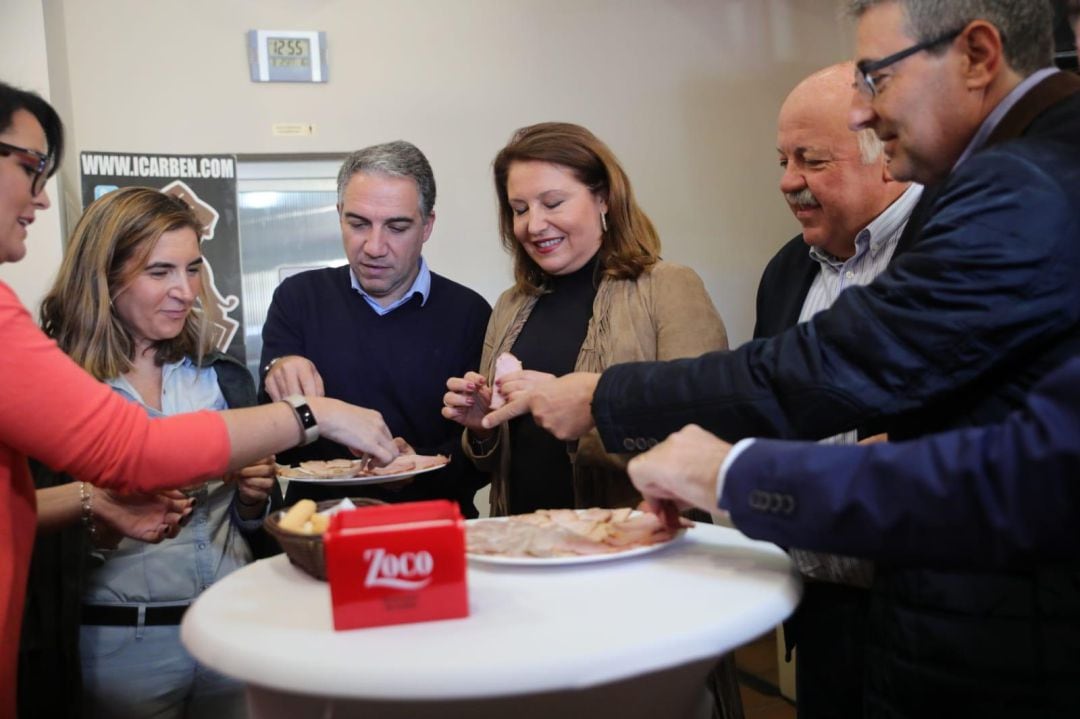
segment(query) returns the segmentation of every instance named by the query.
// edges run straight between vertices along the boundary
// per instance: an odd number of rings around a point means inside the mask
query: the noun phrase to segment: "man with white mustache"
[[[847,126],[847,112],[851,101],[853,64],[843,63],[818,71],[798,84],[783,103],[778,120],[777,151],[783,173],[779,187],[804,232],[787,243],[770,261],[759,285],[755,337],[768,337],[801,322],[831,305],[840,292],[849,286],[868,284],[888,263],[922,191],[921,185],[897,182],[888,174],[881,143],[871,132],[853,133]]]
[[[840,63],[815,72],[795,86],[782,105],[778,117],[777,150],[781,169],[780,190],[804,231],[784,245],[766,266],[758,290],[754,339],[774,336],[828,308],[845,288],[870,283],[888,265],[902,239],[909,240],[908,221],[922,194],[922,185],[895,181],[888,173],[882,144],[871,131],[851,132],[846,123],[851,102],[853,63]],[[785,624],[787,648],[799,647],[796,681],[800,717],[857,716],[861,710],[863,649],[865,642],[865,620],[874,565],[869,561],[790,548],[790,552],[805,581],[805,594],[794,616]],[[855,443],[858,433],[852,430],[821,441],[828,443]]]

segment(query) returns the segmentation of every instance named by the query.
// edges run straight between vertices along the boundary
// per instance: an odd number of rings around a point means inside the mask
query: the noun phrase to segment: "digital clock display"
[[[318,31],[253,30],[248,32],[248,50],[251,79],[256,82],[327,82],[326,45],[326,33]]]
[[[303,38],[284,38],[274,37],[267,40],[268,60],[272,67],[309,67],[311,60],[311,45],[310,40]]]

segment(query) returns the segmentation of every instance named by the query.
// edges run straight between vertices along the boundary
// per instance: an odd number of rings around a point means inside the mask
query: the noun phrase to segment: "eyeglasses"
[[[954,39],[962,33],[965,28],[959,28],[927,41],[919,43],[879,60],[873,61],[864,60],[857,63],[855,71],[855,85],[856,90],[870,99],[874,98],[879,92],[876,81],[871,75],[881,70],[919,52],[930,49]]]
[[[31,173],[31,188],[32,196],[36,197],[43,189],[52,168],[52,162],[50,156],[37,151],[12,145],[0,141],[0,154],[7,155],[14,155],[19,163]]]

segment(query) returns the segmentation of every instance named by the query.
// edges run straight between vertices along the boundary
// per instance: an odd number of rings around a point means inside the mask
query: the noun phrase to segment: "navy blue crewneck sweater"
[[[440,413],[447,380],[478,368],[491,306],[474,291],[434,273],[428,300],[422,306],[420,294],[388,314],[380,317],[351,286],[348,266],[305,272],[286,279],[275,292],[263,329],[262,368],[273,358],[295,354],[311,359],[324,380],[326,395],[381,412],[393,435],[403,437],[421,454],[448,453],[452,459],[449,467],[418,477],[409,485],[395,492],[375,486],[328,487],[290,482],[287,502],[306,497],[317,499],[346,496],[370,496],[392,502],[442,498],[458,501],[467,517],[477,516],[472,495],[489,480],[460,452],[461,425],[443,418]],[[327,459],[351,456],[347,449],[326,439],[279,455],[279,462],[290,463],[311,459]]]

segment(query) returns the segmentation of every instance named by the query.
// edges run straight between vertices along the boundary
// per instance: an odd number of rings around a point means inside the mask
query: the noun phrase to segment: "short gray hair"
[[[906,21],[905,32],[918,42],[926,42],[963,27],[978,18],[995,25],[1001,35],[1005,58],[1013,70],[1025,77],[1043,68],[1053,66],[1054,39],[1052,6],[1048,0],[849,0],[848,13],[857,19],[874,6],[895,2],[902,8]]]
[[[861,160],[864,165],[870,165],[876,162],[882,156],[884,149],[884,144],[872,129],[868,128],[864,128],[856,131],[856,136]]]
[[[426,220],[433,210],[436,197],[436,187],[432,169],[425,155],[414,145],[405,141],[399,140],[368,147],[351,153],[345,160],[338,174],[337,185],[338,205],[342,204],[346,187],[353,176],[360,173],[409,178],[415,181],[418,189],[420,215]]]

